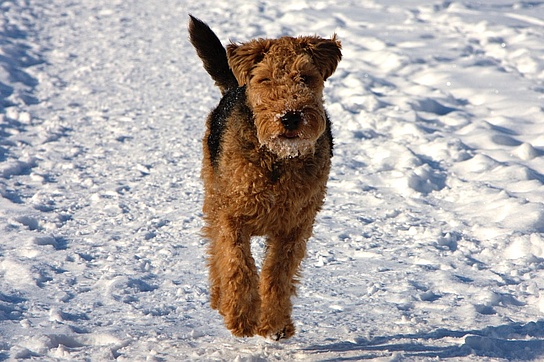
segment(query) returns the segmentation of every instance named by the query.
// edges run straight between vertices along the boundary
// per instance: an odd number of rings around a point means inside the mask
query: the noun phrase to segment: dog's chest
[[[326,178],[320,174],[326,170],[319,170],[313,161],[306,163],[300,160],[281,160],[256,168],[252,184],[256,186],[248,192],[255,196],[256,200],[263,202],[263,209],[275,209],[279,211],[291,212],[304,207],[317,195],[323,192],[325,186]]]

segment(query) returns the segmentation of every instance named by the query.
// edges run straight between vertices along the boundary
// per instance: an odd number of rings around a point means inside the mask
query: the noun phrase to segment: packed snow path
[[[286,2],[138,0],[3,0],[0,9],[0,360],[241,360],[406,360],[447,359],[476,361],[544,358],[544,3],[540,1],[337,1],[298,0]],[[293,339],[277,344],[260,338],[234,339],[209,305],[204,254],[206,241],[200,237],[202,189],[199,172],[205,118],[220,96],[187,40],[188,12],[208,22],[223,41],[305,34],[331,35],[336,32],[343,43],[343,59],[336,73],[326,83],[325,98],[337,144],[326,203],[317,220],[293,314],[298,331]],[[262,253],[262,240],[255,240],[255,253]]]

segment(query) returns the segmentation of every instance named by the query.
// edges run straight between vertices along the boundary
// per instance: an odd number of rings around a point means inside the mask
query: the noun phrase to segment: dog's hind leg
[[[218,250],[215,240],[212,240],[210,246],[208,250],[209,255],[208,260],[209,275],[210,287],[210,302],[212,309],[219,309],[221,297],[221,275],[218,264],[218,259],[216,256],[219,251]]]

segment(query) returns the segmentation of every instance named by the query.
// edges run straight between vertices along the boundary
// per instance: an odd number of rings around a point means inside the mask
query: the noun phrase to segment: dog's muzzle
[[[284,128],[288,131],[294,131],[298,128],[302,121],[302,113],[297,111],[292,111],[285,113],[280,119],[280,120]]]

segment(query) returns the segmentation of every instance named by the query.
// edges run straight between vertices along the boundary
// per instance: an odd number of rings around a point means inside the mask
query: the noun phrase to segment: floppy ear
[[[307,49],[313,60],[316,66],[321,73],[324,80],[325,80],[333,74],[336,69],[338,64],[342,57],[341,50],[341,42],[337,39],[335,34],[332,39],[325,39],[317,37],[309,37],[305,39],[307,42]]]
[[[228,63],[235,76],[240,86],[246,85],[249,80],[249,75],[254,65],[260,62],[270,47],[270,42],[264,39],[259,39],[255,40],[252,40],[246,43],[238,44],[232,43],[227,46],[227,51]]]

